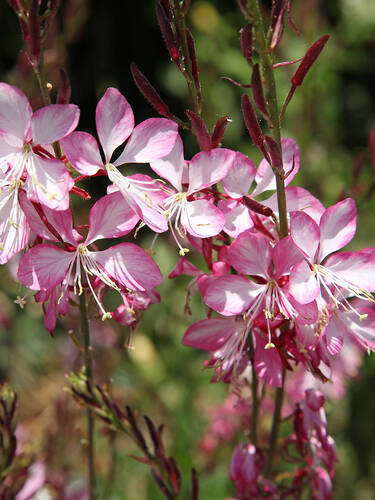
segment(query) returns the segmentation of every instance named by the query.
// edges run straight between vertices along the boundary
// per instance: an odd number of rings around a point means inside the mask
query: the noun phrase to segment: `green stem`
[[[259,399],[258,395],[259,385],[258,377],[256,371],[254,367],[254,346],[253,335],[251,331],[248,337],[248,342],[250,349],[252,376],[251,388],[252,396],[252,410],[250,426],[250,435],[251,443],[256,446],[257,444],[258,414],[259,416]]]
[[[254,27],[256,48],[260,58],[262,69],[267,107],[271,123],[271,131],[273,138],[279,146],[280,151],[282,151],[279,115],[273,64],[271,54],[267,52],[267,37],[258,0],[248,0],[248,5],[254,18]],[[282,407],[284,395],[285,370],[284,369],[282,387],[276,389],[273,419],[269,443],[268,455],[266,461],[265,471],[266,477],[272,477],[274,459],[276,451],[281,418]],[[280,239],[288,236],[288,229],[287,208],[283,168],[280,170],[273,168],[276,178],[277,194],[279,217],[279,235]]]
[[[84,350],[84,360],[85,372],[90,385],[92,385],[92,361],[89,324],[87,315],[86,294],[82,293],[79,297],[79,302],[81,322],[81,332]],[[88,451],[88,465],[89,487],[89,496],[90,500],[96,500],[97,496],[96,491],[96,482],[95,471],[94,456],[95,452],[94,447],[94,418],[92,410],[89,408],[86,410],[87,414],[87,429]]]

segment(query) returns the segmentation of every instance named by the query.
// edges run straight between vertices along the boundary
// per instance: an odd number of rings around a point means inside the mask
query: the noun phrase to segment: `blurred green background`
[[[308,189],[327,206],[348,195],[354,196],[358,204],[359,220],[357,236],[350,248],[356,249],[374,245],[374,167],[371,163],[368,145],[369,130],[375,125],[375,2],[371,0],[295,0],[292,4],[294,21],[302,33],[301,39],[287,26],[278,51],[278,62],[302,57],[310,45],[322,34],[329,33],[331,38],[318,61],[293,99],[286,114],[283,136],[295,138],[301,150],[301,168],[295,182]],[[190,279],[181,277],[172,281],[167,279],[159,288],[163,301],[145,312],[134,337],[135,351],[127,351],[122,347],[128,332],[114,323],[93,322],[95,369],[99,383],[113,378],[114,392],[122,402],[152,416],[156,423],[165,423],[167,448],[182,467],[187,499],[189,470],[193,464],[200,470],[202,500],[220,500],[236,494],[228,479],[227,468],[233,446],[241,437],[219,447],[214,456],[207,457],[199,449],[212,406],[221,402],[227,393],[226,386],[209,383],[211,373],[202,369],[205,354],[181,346],[181,337],[192,321],[203,318],[201,303],[197,297],[192,300],[192,317],[184,316],[185,288]],[[47,42],[46,61],[48,79],[56,89],[59,67],[67,68],[72,84],[72,101],[81,107],[80,129],[95,133],[94,116],[96,103],[109,85],[119,88],[133,107],[137,123],[156,114],[134,85],[128,65],[134,61],[160,92],[174,113],[184,119],[187,97],[184,81],[168,57],[157,25],[154,2],[63,0],[53,34]],[[51,471],[67,479],[73,489],[81,486],[84,475],[84,463],[81,440],[85,429],[80,412],[64,393],[64,373],[79,367],[81,362],[66,329],[78,330],[78,317],[60,321],[53,339],[44,331],[41,308],[30,297],[24,310],[19,309],[12,301],[23,292],[10,276],[7,269],[1,269],[0,377],[12,383],[20,398],[20,426],[25,448],[40,458],[48,458]],[[240,110],[240,98],[243,91],[219,77],[228,76],[243,83],[249,83],[250,71],[240,51],[239,30],[245,23],[234,0],[192,1],[188,22],[196,41],[204,101],[203,115],[211,129],[219,116],[230,115],[232,119],[223,142],[224,146],[245,152],[257,162],[259,158],[244,128]],[[375,429],[375,359],[365,356],[360,378],[350,381],[346,398],[326,404],[330,431],[337,442],[340,460],[334,482],[334,499],[375,499],[375,451],[371,444]],[[163,498],[150,478],[149,469],[129,457],[137,453],[135,447],[121,437],[116,438],[111,452],[104,432],[99,432],[97,464],[103,498],[134,500]],[[36,85],[23,53],[17,18],[5,1],[0,6],[2,41],[0,48],[0,80],[22,87],[35,107],[41,106]],[[178,261],[177,252],[167,237],[160,237],[155,246],[155,257],[166,277]],[[280,103],[288,91],[290,79],[295,69],[290,66],[277,69]],[[105,192],[105,180],[87,182],[86,189],[97,196]],[[184,134],[186,158],[199,151],[194,138]],[[150,244],[152,236],[144,230],[140,240],[144,249]],[[80,222],[85,223],[89,206],[81,205]],[[353,174],[353,165],[362,158],[362,170]],[[268,15],[270,2],[263,1],[264,14]]]

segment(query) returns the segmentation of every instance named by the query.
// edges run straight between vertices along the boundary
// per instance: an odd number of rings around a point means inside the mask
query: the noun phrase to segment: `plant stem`
[[[252,444],[257,445],[257,432],[258,424],[259,404],[258,389],[259,385],[258,378],[256,371],[254,367],[254,346],[253,335],[251,331],[248,337],[248,342],[250,349],[251,364],[252,374],[251,388],[252,396],[252,412],[250,426],[250,438]]]
[[[79,300],[81,323],[81,332],[84,350],[84,360],[85,372],[90,385],[92,385],[92,362],[89,325],[87,313],[86,298],[85,291],[79,296]],[[89,408],[86,410],[87,414],[87,429],[88,451],[88,465],[89,487],[89,496],[90,500],[96,500],[97,496],[96,491],[96,483],[94,459],[94,418],[92,410]]]
[[[271,54],[267,52],[267,39],[258,0],[248,0],[248,5],[254,18],[254,27],[256,48],[260,58],[262,69],[266,101],[271,123],[271,132],[274,139],[282,152],[279,115],[275,80]],[[273,465],[277,444],[280,425],[282,408],[284,393],[285,371],[283,369],[283,378],[282,387],[276,389],[274,410],[272,426],[269,442],[269,449],[266,461],[265,471],[266,477],[272,477]],[[288,226],[286,196],[283,169],[279,170],[273,168],[276,178],[277,194],[279,217],[279,234],[280,240],[288,235]]]

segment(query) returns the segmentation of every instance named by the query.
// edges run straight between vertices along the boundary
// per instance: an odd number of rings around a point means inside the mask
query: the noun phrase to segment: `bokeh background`
[[[278,61],[298,59],[319,36],[328,32],[332,38],[289,106],[282,136],[295,138],[301,150],[301,168],[295,182],[308,189],[327,206],[348,195],[356,197],[359,213],[358,233],[351,249],[375,245],[374,167],[368,144],[370,131],[375,124],[375,2],[371,0],[296,0],[292,3],[294,20],[303,35],[300,39],[288,26],[278,52]],[[111,322],[92,321],[96,378],[99,383],[113,378],[113,391],[120,401],[152,416],[156,423],[165,423],[167,448],[182,468],[187,499],[189,470],[194,464],[201,473],[201,500],[219,500],[236,495],[226,473],[231,451],[242,436],[234,436],[230,443],[221,443],[212,454],[203,453],[201,445],[212,407],[219,404],[227,394],[226,386],[210,383],[211,373],[202,369],[205,354],[181,346],[181,337],[189,324],[203,317],[202,303],[193,297],[191,317],[184,314],[186,277],[173,280],[166,279],[159,289],[163,300],[144,313],[133,339],[134,350],[123,349],[128,331]],[[80,129],[94,133],[95,105],[108,86],[118,87],[132,105],[137,123],[156,114],[134,85],[128,65],[134,61],[160,92],[174,113],[182,118],[187,105],[186,87],[180,74],[169,60],[157,25],[154,0],[135,1],[62,0],[59,14],[49,39],[45,56],[48,79],[56,89],[59,68],[64,67],[70,75],[72,86],[72,101],[81,107]],[[70,491],[79,490],[84,483],[84,422],[81,411],[64,391],[66,373],[80,366],[81,360],[66,330],[78,331],[78,317],[60,321],[52,339],[44,329],[41,309],[30,296],[23,311],[12,301],[24,292],[12,277],[12,266],[1,270],[0,315],[0,380],[10,382],[19,394],[19,431],[23,449],[49,464],[49,474],[56,484],[67,481]],[[219,116],[230,115],[232,119],[224,139],[224,146],[249,154],[256,162],[259,158],[245,130],[240,110],[240,98],[243,91],[220,78],[225,75],[243,83],[249,83],[250,71],[240,51],[239,31],[245,22],[234,0],[192,0],[188,23],[196,41],[204,101],[203,116],[211,128]],[[360,375],[347,383],[347,397],[326,402],[330,432],[337,442],[340,459],[334,483],[334,499],[375,499],[375,448],[371,445],[375,431],[375,358],[365,355]],[[138,452],[131,442],[102,431],[98,425],[97,462],[102,499],[142,500],[163,498],[152,481],[147,468],[129,456]],[[1,42],[0,47],[0,80],[22,87],[36,109],[41,104],[36,83],[25,58],[17,19],[7,2],[0,3]],[[160,237],[155,246],[155,257],[166,277],[178,261],[177,251],[166,237]],[[293,66],[277,69],[280,102],[288,91]],[[106,180],[96,179],[85,184],[94,198],[105,192]],[[195,139],[187,134],[184,138],[187,159],[198,151]],[[90,203],[82,204],[77,201],[80,223],[86,223]],[[152,236],[145,229],[139,238],[145,249],[150,243]],[[271,1],[262,3],[266,16]]]

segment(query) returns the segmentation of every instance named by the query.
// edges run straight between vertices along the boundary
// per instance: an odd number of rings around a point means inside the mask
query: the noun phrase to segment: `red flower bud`
[[[171,23],[160,1],[156,6],[156,12],[159,24],[165,44],[166,44],[168,51],[173,62],[179,67],[179,62],[180,58],[174,33],[172,27]]]
[[[211,138],[211,148],[217,148],[219,145],[224,135],[227,125],[231,120],[229,116],[224,116],[220,118],[219,118],[216,123]]]
[[[191,492],[190,499],[193,500],[198,500],[199,496],[199,482],[198,475],[196,469],[193,468],[191,471]]]
[[[272,209],[258,202],[252,198],[248,195],[242,196],[241,203],[244,205],[251,211],[264,216],[269,217],[273,215],[273,213]]]
[[[259,111],[264,115],[269,116],[266,108],[266,104],[263,91],[262,82],[259,69],[259,64],[257,63],[254,67],[252,75],[251,84],[252,92],[254,101]]]
[[[71,86],[69,77],[67,73],[64,69],[60,69],[60,73],[59,86],[56,102],[58,104],[67,104],[70,102],[71,92]]]
[[[163,8],[167,17],[170,22],[173,22],[173,16],[169,1],[170,0],[159,0],[159,2]]]
[[[279,19],[280,15],[285,9],[285,0],[272,0],[271,21],[270,25],[272,29],[274,29]]]
[[[33,59],[38,60],[40,55],[40,27],[39,4],[39,0],[33,0],[30,7],[28,18],[28,26],[29,38],[28,42],[30,55],[31,55]]]
[[[140,91],[156,110],[159,114],[168,118],[172,117],[168,107],[161,98],[155,89],[150,83],[140,70],[139,70],[133,61],[130,66],[131,72],[134,80],[137,86]]]
[[[192,124],[194,134],[199,142],[200,146],[203,151],[207,151],[211,149],[211,138],[209,133],[203,121],[197,114],[190,110],[187,110],[186,112]]]
[[[186,35],[189,53],[191,64],[191,69],[194,82],[197,88],[200,88],[199,75],[199,71],[194,42],[193,36],[188,28],[186,28]]]
[[[253,42],[252,24],[248,24],[243,28],[240,31],[241,46],[243,54],[243,55],[249,64],[252,64]]]
[[[282,170],[283,164],[281,152],[276,142],[273,138],[269,136],[265,136],[265,139],[267,146],[268,151],[271,159],[272,165],[275,168],[280,171]]]
[[[330,36],[327,34],[318,39],[309,49],[305,55],[296,72],[292,78],[291,81],[294,87],[301,85],[307,73],[317,58],[327,42]]]
[[[253,107],[249,98],[246,94],[243,94],[241,99],[242,109],[243,114],[245,123],[251,137],[256,147],[262,147],[264,143],[264,138],[255,113]]]

